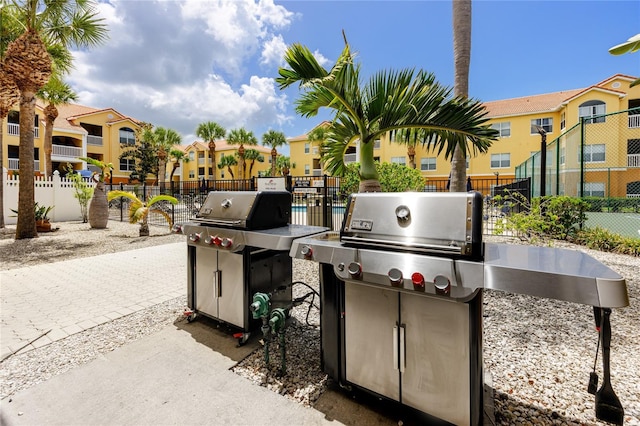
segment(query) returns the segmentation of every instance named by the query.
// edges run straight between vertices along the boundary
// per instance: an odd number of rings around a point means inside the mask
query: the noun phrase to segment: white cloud
[[[317,49],[316,51],[313,52],[313,57],[317,60],[320,65],[326,68],[330,65],[332,65],[332,61],[331,61],[320,53]]]
[[[289,25],[293,14],[272,1],[201,1],[197,0],[173,1],[142,1],[112,0],[108,3],[100,3],[100,12],[110,30],[110,40],[102,47],[75,52],[75,69],[68,80],[80,98],[80,103],[97,108],[113,107],[123,114],[158,125],[175,129],[184,136],[183,143],[193,143],[193,133],[198,124],[204,121],[216,121],[228,129],[245,126],[259,136],[268,128],[279,128],[293,119],[286,111],[289,106],[286,95],[275,86],[273,65],[277,66],[285,47],[284,37],[277,32]],[[261,76],[259,65],[270,70],[268,76]]]
[[[271,65],[278,66],[282,65],[284,53],[287,47],[281,35],[276,35],[272,39],[265,42],[261,57],[261,64],[266,65]]]

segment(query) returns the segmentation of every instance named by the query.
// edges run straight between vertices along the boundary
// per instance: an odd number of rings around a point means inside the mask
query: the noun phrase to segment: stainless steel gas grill
[[[252,295],[257,292],[273,293],[272,302],[275,307],[291,305],[292,260],[288,253],[294,239],[325,231],[326,228],[289,224],[292,197],[289,192],[267,191],[263,192],[210,192],[195,218],[188,222],[177,226],[175,231],[187,234],[188,262],[187,302],[189,310],[185,313],[189,321],[201,314],[239,329],[237,336],[241,344],[245,342],[251,331],[259,328],[260,323],[252,318],[249,309]]]
[[[292,257],[320,262],[322,368],[327,373],[344,386],[354,386],[401,403],[437,420],[459,425],[477,425],[482,423],[483,366],[482,355],[482,288],[489,288],[610,308],[628,306],[628,299],[625,279],[586,254],[560,249],[482,243],[482,197],[477,193],[368,193],[352,195],[349,199],[340,233],[329,232],[294,240],[290,253]]]

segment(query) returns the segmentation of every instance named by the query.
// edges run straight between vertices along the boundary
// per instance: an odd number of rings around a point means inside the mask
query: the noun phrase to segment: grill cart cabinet
[[[482,339],[481,321],[477,318],[480,314],[482,296],[480,291],[467,304],[392,290],[349,281],[338,287],[337,299],[344,302],[342,321],[335,323],[336,330],[323,330],[323,361],[325,367],[334,366],[339,372],[338,376],[343,384],[354,385],[386,397],[450,423],[458,425],[477,425],[482,423],[482,396],[478,389],[482,389],[482,372],[481,361]],[[331,311],[336,301],[322,301],[325,315],[337,315]],[[344,348],[342,355],[336,348]]]

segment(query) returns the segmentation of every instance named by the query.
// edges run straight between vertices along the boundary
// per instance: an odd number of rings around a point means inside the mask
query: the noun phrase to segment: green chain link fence
[[[560,136],[547,144],[546,161],[546,181],[544,194],[549,195],[563,195],[582,198],[590,204],[585,226],[589,228],[600,227],[627,237],[640,238],[640,107],[627,110],[598,116],[581,118],[579,123],[563,132]],[[541,153],[538,152],[522,164],[516,167],[516,178],[532,178],[532,196],[540,196]]]

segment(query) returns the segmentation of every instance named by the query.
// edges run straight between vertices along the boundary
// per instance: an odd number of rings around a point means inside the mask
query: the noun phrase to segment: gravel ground
[[[484,295],[484,361],[493,378],[496,423],[502,425],[526,424],[547,425],[557,424],[582,425],[605,424],[594,420],[594,397],[586,392],[589,374],[593,368],[597,341],[591,307],[570,303],[485,290]],[[186,299],[178,298],[29,352],[11,357],[0,363],[0,398],[5,397],[93,359],[102,354],[181,320]],[[13,241],[12,229],[0,230],[0,270],[46,262],[134,249],[152,245],[184,241],[184,236],[169,234],[166,228],[151,227],[151,237],[138,238],[138,226],[110,221],[107,230],[90,230],[88,224],[72,223],[54,224],[59,230],[32,240]],[[280,356],[277,346],[273,344],[269,367],[264,365],[262,351],[256,351],[233,368],[235,372],[259,384],[305,405],[313,405],[330,381],[320,370],[319,311],[303,302],[293,310],[291,323],[286,333],[286,376],[279,376]],[[627,279],[631,305],[627,308],[614,310],[612,314],[612,385],[625,408],[625,425],[640,425],[640,304],[640,258],[598,252],[563,243],[555,243],[556,246],[582,250],[604,263]],[[318,289],[317,263],[294,259],[294,281],[302,281]],[[310,290],[302,285],[294,285],[294,298],[307,294]],[[601,358],[598,358],[597,370],[602,383]]]

